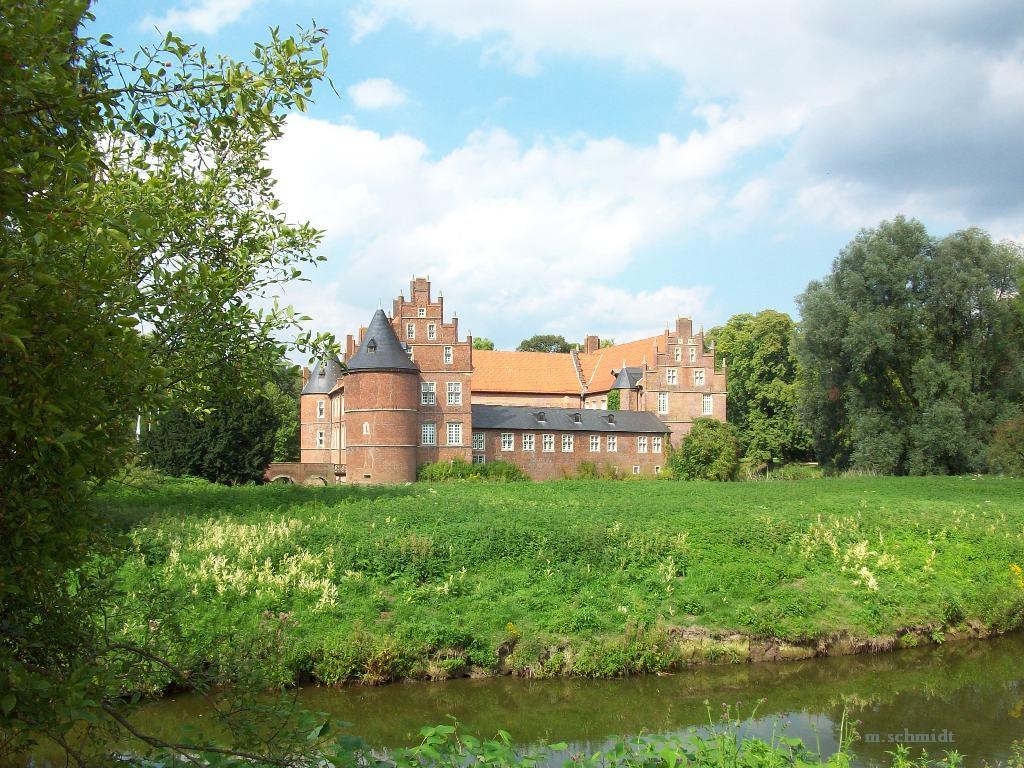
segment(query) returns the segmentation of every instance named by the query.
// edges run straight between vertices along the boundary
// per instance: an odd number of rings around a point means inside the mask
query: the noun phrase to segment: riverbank
[[[99,502],[129,536],[131,555],[116,576],[126,594],[122,615],[114,617],[136,641],[166,625],[173,659],[183,668],[231,670],[232,655],[251,648],[278,683],[308,679],[328,684],[493,675],[602,677],[671,670],[697,663],[796,659],[816,655],[883,650],[1010,631],[1024,625],[1024,581],[1015,569],[1024,559],[1024,481],[982,477],[852,478],[750,483],[563,481],[547,483],[414,485],[390,488],[219,487],[193,481],[164,481],[148,488],[107,490]],[[154,690],[171,681],[155,675]]]

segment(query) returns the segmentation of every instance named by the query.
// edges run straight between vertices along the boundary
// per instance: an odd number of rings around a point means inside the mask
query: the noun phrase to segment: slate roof
[[[479,405],[472,405],[472,429],[494,429],[572,432],[645,433],[665,434],[670,429],[652,413],[644,411],[610,411],[587,409],[553,408],[541,408],[526,406]],[[544,422],[537,420],[540,413],[546,418]],[[574,421],[577,415],[581,421]]]
[[[624,389],[632,389],[636,387],[643,376],[645,370],[641,367],[622,367],[617,373],[612,388],[617,390]]]
[[[614,388],[615,374],[621,366],[634,367],[641,367],[645,361],[652,366],[656,363],[659,345],[663,345],[664,335],[659,335],[600,349],[592,353],[579,353],[579,359],[588,394],[602,393]]]
[[[337,356],[331,356],[326,360],[326,364],[323,368],[323,376],[320,375],[321,365],[318,361],[312,369],[308,380],[301,390],[301,395],[314,394],[327,394],[333,389],[345,369]]]
[[[581,385],[571,354],[566,353],[473,350],[473,392],[538,393],[580,395]]]
[[[364,335],[362,344],[348,363],[348,371],[381,370],[419,371],[418,367],[410,358],[407,350],[397,337],[390,322],[382,309],[378,309],[373,316]]]

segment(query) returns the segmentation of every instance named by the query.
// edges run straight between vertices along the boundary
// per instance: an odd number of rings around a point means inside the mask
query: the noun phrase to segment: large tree
[[[297,367],[289,365],[285,362],[275,367],[272,377],[264,386],[263,394],[270,402],[279,422],[274,439],[273,462],[291,462],[298,461],[300,456],[299,412],[302,383],[301,371]]]
[[[154,657],[111,636],[108,617],[116,602],[104,587],[97,554],[115,555],[108,525],[90,502],[95,487],[120,469],[133,447],[136,415],[169,405],[193,408],[226,390],[255,389],[282,352],[279,336],[297,320],[268,296],[312,257],[319,235],[307,225],[291,225],[278,210],[265,152],[268,141],[280,135],[287,111],[303,107],[327,63],[322,31],[314,29],[286,39],[275,33],[244,62],[213,56],[172,36],[127,57],[105,35],[93,40],[80,30],[92,18],[81,0],[10,0],[0,5],[0,434],[0,741],[0,753],[44,737],[61,744],[71,721],[127,723],[121,691]]]
[[[525,351],[555,353],[568,353],[573,347],[563,336],[551,334],[538,334],[522,341],[517,347],[517,351]]]
[[[843,249],[825,280],[812,282],[798,300],[803,318],[797,334],[797,355],[805,372],[801,407],[818,455],[826,464],[890,473],[940,473],[982,470],[993,426],[1018,412],[1024,390],[1024,338],[1014,302],[1019,301],[1016,277],[1021,264],[1021,249],[1009,243],[994,244],[986,233],[973,228],[940,238],[930,237],[920,222],[899,217],[862,232]]]
[[[728,370],[728,421],[736,426],[746,456],[759,463],[777,459],[789,460],[806,458],[810,450],[810,439],[798,415],[798,364],[792,349],[794,322],[787,314],[771,310],[765,310],[755,315],[738,313],[723,326],[712,329],[707,335],[707,340],[715,342],[717,362],[726,361]]]

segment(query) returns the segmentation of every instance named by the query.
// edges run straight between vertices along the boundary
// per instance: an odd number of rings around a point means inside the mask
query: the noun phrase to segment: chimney
[[[310,375],[310,369],[306,366],[302,366],[302,383],[303,389],[308,382]]]
[[[596,335],[587,335],[584,344],[584,353],[595,353],[600,347],[600,338]]]

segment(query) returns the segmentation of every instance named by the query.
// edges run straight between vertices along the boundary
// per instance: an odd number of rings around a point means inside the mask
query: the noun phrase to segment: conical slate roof
[[[315,364],[306,383],[300,394],[327,394],[335,385],[342,374],[344,369],[339,359],[332,355],[326,359],[326,363],[322,368],[320,361]]]
[[[418,371],[418,367],[410,358],[407,352],[397,337],[383,310],[378,309],[372,318],[359,348],[348,363],[348,370],[353,372],[367,370],[395,370]]]
[[[629,368],[624,365],[617,373],[612,389],[631,389],[635,388],[642,377],[644,370],[640,367]]]

